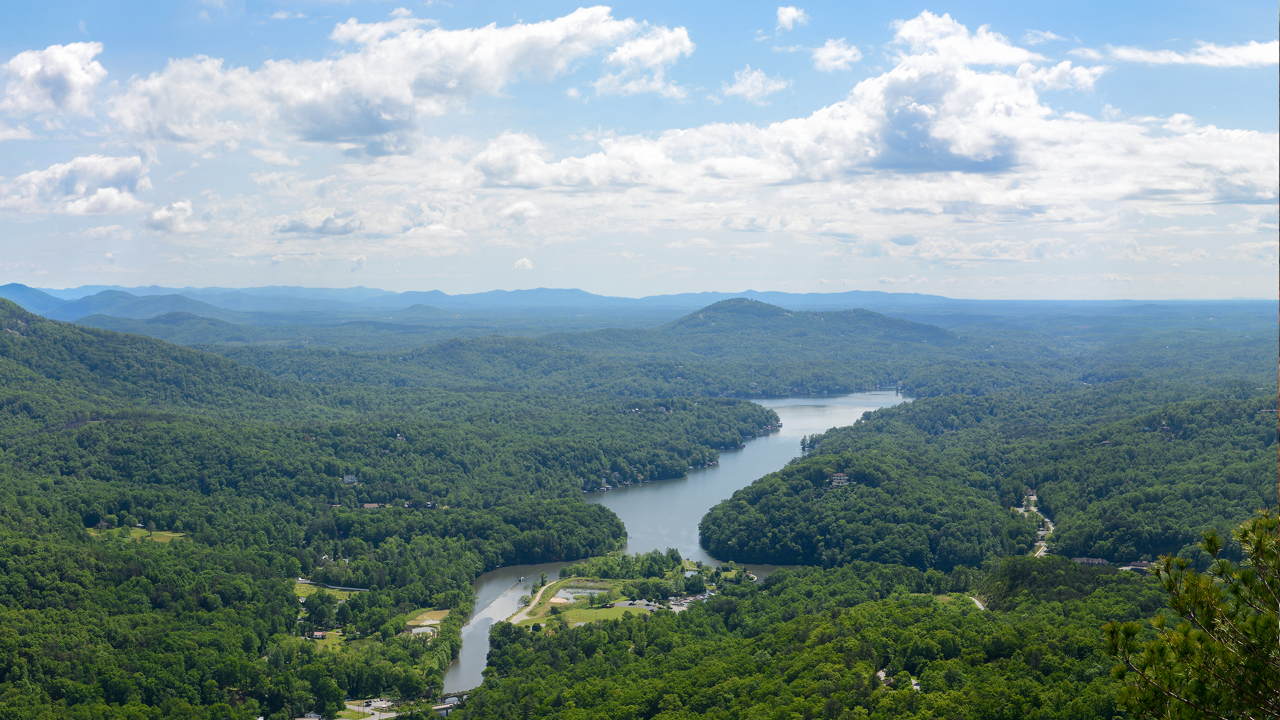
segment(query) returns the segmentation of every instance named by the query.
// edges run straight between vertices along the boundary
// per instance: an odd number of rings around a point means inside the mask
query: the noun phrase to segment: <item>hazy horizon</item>
[[[802,293],[860,290],[921,293],[958,299],[1079,300],[1270,299],[1280,293],[1277,200],[1280,195],[1280,54],[1274,4],[1240,2],[1203,9],[1084,3],[1062,8],[977,1],[937,6],[854,7],[832,2],[739,5],[732,11],[667,2],[605,6],[348,2],[195,0],[158,7],[30,4],[10,9],[0,35],[0,148],[0,222],[4,235],[0,282],[57,289],[93,285],[132,287],[373,287],[463,294],[520,288],[574,288],[618,298],[740,289]]]

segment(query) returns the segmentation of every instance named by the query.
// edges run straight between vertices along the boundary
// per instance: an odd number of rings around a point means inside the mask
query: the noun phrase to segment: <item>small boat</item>
[[[525,578],[524,576],[520,576],[519,579],[521,582],[525,580]]]

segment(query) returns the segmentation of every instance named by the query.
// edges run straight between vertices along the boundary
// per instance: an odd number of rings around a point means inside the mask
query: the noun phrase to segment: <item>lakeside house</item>
[[[839,487],[848,485],[849,481],[847,475],[843,473],[836,473],[830,477],[830,482],[833,487]]]
[[[1081,557],[1072,558],[1072,561],[1087,566],[1106,566],[1111,564],[1107,560],[1098,558]]]
[[[344,485],[353,485],[357,483],[357,477],[354,475],[344,475],[342,481]]]

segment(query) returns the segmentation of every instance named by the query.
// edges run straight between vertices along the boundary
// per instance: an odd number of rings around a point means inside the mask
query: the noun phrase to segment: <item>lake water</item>
[[[676,548],[685,558],[718,564],[699,544],[698,523],[711,507],[762,476],[775,471],[800,454],[800,438],[855,423],[865,411],[896,405],[906,399],[892,390],[841,396],[755,400],[761,405],[776,410],[784,426],[779,431],[747,442],[744,450],[721,451],[718,466],[691,471],[686,478],[659,481],[585,496],[585,501],[606,505],[622,519],[628,532],[627,553]],[[475,611],[462,631],[463,645],[459,657],[447,670],[444,680],[445,692],[454,692],[479,686],[487,657],[489,627],[517,612],[519,596],[531,594],[533,584],[544,571],[553,580],[564,563],[503,567],[480,576],[474,583],[477,594]],[[766,575],[773,567],[747,565],[759,575]]]

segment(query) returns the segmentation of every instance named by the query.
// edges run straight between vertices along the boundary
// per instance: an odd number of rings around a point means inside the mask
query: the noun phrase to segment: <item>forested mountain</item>
[[[660,402],[483,393],[332,388],[281,381],[219,357],[145,338],[48,321],[5,304],[0,341],[3,394],[0,398],[0,543],[3,547],[0,711],[17,717],[258,716],[293,717],[352,693],[417,695],[438,687],[442,671],[459,646],[458,630],[473,601],[470,580],[496,565],[588,557],[616,548],[625,530],[610,510],[580,502],[583,488],[680,476],[778,420],[770,411],[742,401],[666,399]],[[316,654],[314,645],[296,637],[299,603],[291,585],[298,574],[335,585],[374,588],[342,606],[341,620],[350,635],[370,639],[345,651]],[[437,635],[401,635],[407,614],[423,607],[453,610]],[[339,619],[306,613],[306,627],[323,628]]]
[[[1061,557],[1027,559],[1041,521],[1019,511],[1030,489],[1054,526],[1049,552],[1124,562],[1177,552],[1204,568],[1210,559],[1195,544],[1204,529],[1226,530],[1277,498],[1276,333],[1250,320],[1226,327],[1178,322],[1079,336],[1027,318],[948,329],[865,311],[800,312],[737,298],[652,327],[513,337],[457,337],[393,353],[234,345],[245,326],[180,314],[135,321],[190,342],[200,331],[221,344],[196,347],[45,319],[0,300],[0,718],[291,718],[313,709],[332,717],[344,696],[432,697],[458,647],[477,574],[500,565],[598,557],[621,546],[626,530],[612,511],[582,501],[583,490],[682,476],[779,422],[776,414],[739,397],[848,391],[894,382],[917,398],[805,440],[794,462],[724,500],[700,524],[703,545],[720,560],[802,565],[755,586],[736,572],[715,573],[717,597],[684,610],[530,631],[496,624],[489,677],[460,712],[473,717],[750,717],[784,710],[800,717],[1093,717],[1120,714],[1099,627],[1103,622],[1147,618],[1165,602],[1160,588],[1127,572],[1083,568]],[[398,320],[444,317],[423,306],[362,330],[372,337],[400,333]],[[436,633],[406,634],[408,618],[424,610],[448,611]],[[299,598],[296,577],[365,592]],[[348,641],[331,646],[301,636],[341,625]],[[598,560],[583,566],[625,575],[648,564]],[[637,581],[622,587],[661,600],[666,586]],[[1221,557],[1239,558],[1242,550],[1228,541]]]

